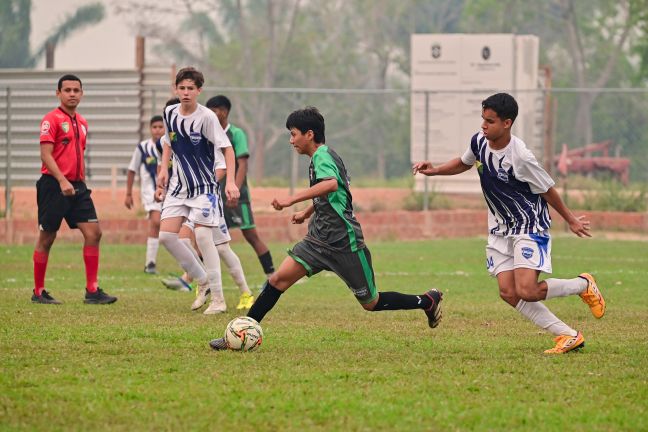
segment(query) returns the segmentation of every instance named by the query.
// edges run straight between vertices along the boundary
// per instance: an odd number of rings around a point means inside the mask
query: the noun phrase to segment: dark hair
[[[57,87],[59,91],[63,88],[62,87],[63,81],[78,81],[82,89],[82,84],[81,80],[77,76],[70,74],[66,74],[59,78]]]
[[[202,88],[204,82],[204,78],[203,74],[199,71],[192,67],[187,67],[180,69],[177,73],[175,81],[176,87],[181,81],[186,80],[190,80],[194,82],[198,88]]]
[[[511,119],[513,124],[518,114],[518,105],[515,99],[510,95],[506,93],[498,93],[488,97],[488,98],[482,101],[482,109],[490,109],[494,111],[501,120]]]
[[[176,97],[174,98],[172,98],[166,101],[165,106],[166,107],[170,106],[171,105],[175,105],[181,103],[180,98]]]
[[[315,143],[320,144],[325,143],[325,125],[323,115],[314,107],[306,107],[306,108],[294,111],[288,117],[286,121],[286,128],[289,130],[296,127],[303,135],[309,130],[313,130]]]
[[[163,117],[160,115],[155,115],[151,117],[150,121],[150,125],[157,122],[163,122]]]
[[[229,113],[232,105],[230,100],[226,96],[222,95],[218,95],[209,99],[206,103],[206,108],[225,108]]]

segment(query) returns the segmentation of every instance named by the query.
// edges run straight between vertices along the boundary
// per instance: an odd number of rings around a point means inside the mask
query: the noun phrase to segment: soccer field
[[[549,357],[541,352],[553,346],[552,336],[540,331],[499,298],[495,281],[485,273],[483,239],[460,239],[413,243],[370,243],[379,290],[421,293],[434,286],[444,291],[444,318],[439,327],[431,330],[422,311],[365,312],[341,281],[331,274],[321,274],[291,288],[262,323],[265,334],[263,346],[254,353],[212,352],[207,345],[210,339],[221,336],[228,321],[238,315],[234,308],[239,295],[228,275],[223,276],[229,310],[225,315],[207,316],[189,310],[194,293],[167,291],[154,276],[143,274],[144,246],[103,245],[99,278],[101,287],[120,298],[114,305],[94,306],[82,304],[84,278],[80,244],[55,244],[51,254],[46,288],[66,304],[59,306],[31,305],[32,246],[2,248],[0,311],[0,429],[5,430],[479,430],[648,430],[648,243],[556,237],[553,246],[553,264],[555,277],[572,277],[585,270],[595,275],[609,305],[606,316],[597,321],[577,296],[547,301],[552,311],[586,337],[586,348],[581,352]],[[233,246],[241,258],[253,291],[262,283],[261,269],[250,247],[239,242]],[[170,256],[161,249],[158,269],[176,271]],[[272,245],[276,266],[285,256],[285,245]]]

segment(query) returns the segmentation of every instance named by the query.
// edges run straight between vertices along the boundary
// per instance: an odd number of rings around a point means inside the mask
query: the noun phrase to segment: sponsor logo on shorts
[[[237,216],[233,216],[232,219],[232,221],[236,224],[240,224],[238,225],[242,224],[242,218]]]
[[[201,134],[198,132],[190,132],[190,139],[192,143],[192,144],[197,145],[200,143],[201,139]]]
[[[69,132],[69,124],[69,123],[65,122],[61,123],[61,125],[62,130],[66,133]]]
[[[533,256],[534,252],[535,251],[531,248],[527,247],[523,247],[522,250],[522,256],[527,259],[529,259]]]
[[[48,134],[50,129],[50,125],[49,121],[46,120],[42,122],[41,127],[41,135],[46,135]]]
[[[227,226],[224,224],[223,224],[219,226],[220,229],[223,234],[227,234]]]
[[[45,230],[42,224],[39,224],[39,230],[41,231],[45,231]]]
[[[208,217],[210,214],[211,209],[209,208],[204,208],[203,207],[202,212],[203,217]]]
[[[352,290],[355,296],[358,297],[363,297],[368,295],[369,293],[369,291],[367,287],[365,285],[364,287],[358,288],[352,288]]]

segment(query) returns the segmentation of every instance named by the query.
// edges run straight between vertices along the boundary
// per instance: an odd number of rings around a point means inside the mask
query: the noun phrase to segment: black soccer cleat
[[[424,294],[431,300],[432,304],[429,308],[424,310],[425,313],[428,319],[428,323],[430,328],[436,328],[439,324],[442,318],[442,310],[440,304],[442,300],[443,293],[434,288]]]
[[[43,290],[40,296],[38,296],[35,294],[32,295],[31,300],[33,303],[44,304],[61,304],[63,303],[53,298],[47,291]]]
[[[111,296],[104,292],[101,288],[97,288],[97,291],[93,293],[86,291],[84,302],[86,304],[109,304],[113,303],[117,301],[117,297]]]
[[[228,349],[227,344],[225,340],[225,338],[218,338],[218,339],[211,340],[209,344],[212,349],[218,351],[222,350],[226,350]]]
[[[150,274],[157,274],[156,263],[154,262],[150,262],[145,266],[144,271],[145,273]]]

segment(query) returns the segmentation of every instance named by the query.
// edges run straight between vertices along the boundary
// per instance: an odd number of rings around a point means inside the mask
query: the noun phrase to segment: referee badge
[[[63,122],[62,124],[61,122],[61,127],[65,134],[69,132],[69,123],[65,122]]]

